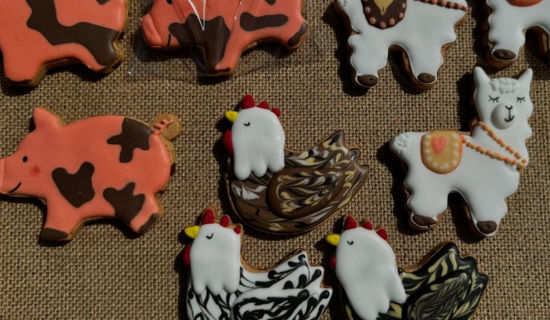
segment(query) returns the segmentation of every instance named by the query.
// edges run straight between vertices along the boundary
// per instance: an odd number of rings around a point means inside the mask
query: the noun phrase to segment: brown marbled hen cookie
[[[250,227],[268,233],[280,235],[300,234],[309,231],[346,205],[360,189],[366,178],[366,168],[357,163],[360,153],[358,149],[347,147],[344,142],[343,131],[338,131],[309,150],[296,152],[284,148],[284,134],[276,116],[269,110],[261,108],[267,103],[260,103],[256,108],[251,97],[243,99],[243,110],[236,115],[234,110],[228,113],[228,118],[233,118],[233,128],[224,135],[224,142],[229,151],[233,150],[233,156],[228,161],[228,171],[225,175],[226,189],[231,203],[237,215]],[[275,155],[265,155],[263,146],[269,146],[269,153],[280,148],[280,163],[272,163]],[[278,125],[280,130],[271,131],[264,117]],[[243,163],[251,165],[251,170],[242,171]],[[262,163],[264,156],[268,158],[267,165]],[[270,140],[280,140],[282,135],[283,144]],[[250,154],[250,163],[246,157]],[[258,167],[265,169],[258,171]]]

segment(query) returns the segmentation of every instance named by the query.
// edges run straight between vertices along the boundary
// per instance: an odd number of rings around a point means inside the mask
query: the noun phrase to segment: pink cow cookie
[[[309,31],[309,25],[305,20],[301,12],[306,0],[155,0],[150,12],[142,19],[141,26],[146,42],[150,47],[158,49],[175,49],[184,46],[196,47],[200,50],[204,64],[204,72],[208,75],[219,76],[233,73],[235,69],[242,52],[256,46],[258,42],[274,41],[280,43],[289,49],[297,49],[306,38]]]
[[[178,135],[181,129],[181,121],[172,115],[163,114],[158,116],[153,127],[139,121],[121,116],[108,115],[89,118],[65,125],[58,116],[42,108],[35,108],[33,115],[35,129],[26,136],[12,155],[0,160],[0,192],[7,195],[41,198],[47,205],[47,216],[41,235],[42,239],[64,241],[73,239],[85,222],[102,218],[117,218],[123,221],[135,232],[142,234],[164,213],[156,198],[156,194],[167,186],[173,167],[175,157],[171,140]]]
[[[23,85],[34,86],[38,84],[48,69],[64,65],[80,62],[95,72],[109,73],[119,64],[123,57],[121,52],[115,43],[122,32],[126,21],[126,4],[124,0],[0,0],[0,48],[3,56],[5,76],[10,82]]]
[[[447,207],[448,193],[453,192],[460,193],[466,204],[468,217],[474,232],[482,236],[491,236],[496,234],[498,227],[508,210],[505,200],[517,191],[519,186],[520,170],[528,165],[529,157],[526,142],[532,133],[528,120],[533,110],[533,104],[530,97],[530,89],[533,73],[530,68],[517,79],[507,78],[492,79],[478,66],[474,71],[475,90],[474,97],[475,105],[479,116],[470,133],[454,131],[408,132],[398,136],[391,142],[391,148],[406,165],[408,170],[404,185],[410,194],[407,204],[409,210],[411,226],[417,229],[426,230],[434,227],[438,217]]]

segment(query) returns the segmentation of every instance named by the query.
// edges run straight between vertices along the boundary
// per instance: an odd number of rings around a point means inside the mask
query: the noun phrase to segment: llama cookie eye
[[[224,133],[222,141],[229,153],[227,171],[224,175],[228,197],[234,210],[249,226],[261,231],[278,235],[295,235],[309,231],[329,217],[350,201],[360,189],[366,178],[366,169],[358,163],[360,153],[359,149],[347,147],[344,141],[343,132],[339,131],[307,150],[301,151],[291,151],[285,147],[285,134],[279,118],[281,114],[280,109],[270,107],[267,102],[256,103],[250,94],[242,99],[239,110],[225,112],[226,119],[232,123],[231,128]]]
[[[517,97],[517,101],[518,103],[522,103],[526,101],[525,97]]]
[[[305,252],[298,253],[277,266],[266,270],[259,270],[248,265],[241,256],[241,243],[244,236],[240,225],[234,225],[227,214],[218,219],[212,209],[207,209],[203,215],[201,225],[185,228],[185,234],[194,241],[185,248],[183,254],[184,263],[189,267],[189,279],[185,293],[181,297],[185,302],[188,319],[216,320],[221,319],[289,319],[316,320],[320,318],[328,304],[333,290],[323,285],[324,268],[310,265]],[[208,241],[205,236],[212,235],[215,231],[215,237]]]
[[[501,129],[505,129],[511,127],[517,115],[517,107],[510,105],[503,104],[499,104],[492,112],[492,122],[497,128]]]
[[[489,102],[499,102],[500,97],[496,96],[498,97],[493,97],[489,95]]]
[[[478,66],[474,71],[474,79],[475,83],[474,100],[478,116],[470,133],[454,131],[405,132],[392,140],[391,149],[408,167],[405,186],[410,196],[407,202],[410,224],[413,228],[426,231],[434,228],[440,215],[447,207],[448,194],[453,191],[461,195],[466,204],[465,208],[472,230],[480,236],[491,236],[496,234],[500,223],[508,211],[505,200],[517,190],[519,183],[519,171],[528,165],[529,157],[526,142],[532,133],[528,120],[532,113],[533,106],[529,97],[525,95],[525,101],[519,107],[515,99],[529,93],[533,74],[531,69],[526,70],[518,79],[508,78],[491,78]],[[494,100],[498,97],[499,103],[488,101],[487,96]]]
[[[342,235],[334,234],[326,237],[327,242],[336,247],[335,254],[330,260],[330,265],[339,280],[344,311],[339,319],[353,320],[400,319],[458,319],[467,320],[475,311],[487,286],[488,276],[478,271],[476,259],[470,257],[461,257],[457,246],[452,243],[443,243],[420,263],[412,267],[398,267],[393,250],[386,240],[387,235],[384,229],[374,230],[371,224],[367,222],[361,227],[356,222],[348,223],[353,217],[348,215]],[[357,245],[349,246],[342,242],[352,235]]]

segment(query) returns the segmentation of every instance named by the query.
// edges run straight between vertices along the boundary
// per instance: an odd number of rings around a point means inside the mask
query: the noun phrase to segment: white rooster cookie
[[[357,85],[368,88],[375,86],[378,82],[378,71],[386,66],[388,57],[388,50],[392,48],[399,48],[403,51],[408,70],[413,77],[415,84],[422,89],[429,89],[435,85],[439,68],[443,65],[443,53],[446,47],[456,41],[455,25],[461,21],[468,9],[467,5],[465,0],[457,0],[451,1],[435,0],[336,0],[337,5],[348,18],[351,32],[348,43],[352,51],[350,61],[355,74],[354,79]]]
[[[408,171],[404,184],[410,193],[410,197],[407,203],[410,213],[410,222],[413,227],[423,230],[433,227],[439,214],[447,208],[447,200],[449,192],[459,192],[468,207],[468,215],[476,232],[484,236],[494,235],[501,220],[507,213],[506,198],[515,193],[519,185],[519,170],[528,164],[529,157],[525,141],[533,134],[527,120],[533,112],[533,104],[530,97],[530,89],[533,73],[531,68],[524,72],[519,79],[502,78],[490,79],[482,69],[478,67],[474,71],[474,79],[476,86],[474,98],[479,120],[474,125],[470,134],[454,131],[410,132],[401,134],[392,141],[391,148],[407,165]]]
[[[517,60],[519,54],[525,43],[525,32],[529,29],[533,29],[539,34],[541,53],[547,56],[550,62],[550,0],[485,0],[487,5],[491,12],[488,18],[489,31],[488,36],[488,40],[490,48],[489,62],[496,67],[505,67]]]
[[[476,260],[470,257],[461,258],[457,246],[451,243],[442,243],[429,258],[423,260],[422,264],[409,268],[398,268],[393,250],[387,242],[387,232],[383,229],[374,230],[373,225],[368,221],[359,226],[353,217],[347,216],[344,220],[344,230],[341,235],[335,234],[328,236],[325,240],[336,247],[336,255],[331,260],[331,266],[335,271],[344,292],[341,296],[345,310],[344,315],[347,320],[399,320],[403,319],[414,320],[431,320],[435,319],[466,320],[473,314],[485,289],[488,280],[487,276],[478,272]]]
[[[322,287],[324,268],[309,265],[306,252],[298,253],[271,270],[261,271],[254,270],[244,263],[240,255],[243,232],[241,225],[233,225],[228,216],[224,215],[217,221],[213,210],[207,209],[202,218],[201,226],[193,226],[185,229],[185,234],[193,239],[193,243],[185,248],[183,257],[186,265],[190,266],[190,275],[185,297],[189,319],[213,320],[226,319],[240,320],[251,319],[278,319],[315,320],[319,318],[327,306],[332,294],[332,289]]]

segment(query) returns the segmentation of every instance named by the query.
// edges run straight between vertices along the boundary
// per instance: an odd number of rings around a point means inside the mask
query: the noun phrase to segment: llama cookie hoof
[[[368,88],[376,86],[379,81],[378,77],[379,71],[386,67],[389,50],[396,49],[402,51],[407,73],[411,76],[414,85],[420,89],[430,89],[435,85],[438,73],[444,62],[443,53],[457,38],[455,28],[469,10],[466,0],[441,1],[403,0],[335,0],[339,10],[349,22],[350,35],[348,45],[351,51],[349,62],[355,74],[354,82],[357,86]]]
[[[488,31],[486,39],[486,45],[488,49],[487,55],[489,64],[498,68],[506,67],[516,61],[525,44],[526,38],[525,34],[527,30],[533,30],[538,36],[536,40],[538,43],[536,53],[543,56],[547,62],[550,62],[550,50],[549,46],[550,28],[550,2],[538,0],[482,0],[488,10],[489,14],[487,18]]]
[[[47,205],[46,220],[40,237],[49,240],[62,241],[71,240],[86,221],[106,218],[119,218],[135,232],[142,233],[162,214],[156,195],[167,186],[175,156],[171,140],[181,129],[181,122],[174,115],[164,115],[160,121],[150,126],[143,122],[122,116],[108,115],[89,118],[67,124],[55,114],[43,108],[35,108],[33,114],[34,130],[26,135],[15,152],[8,157],[0,159],[0,193],[11,196],[40,197]]]
[[[476,233],[482,236],[491,236],[496,234],[500,221],[506,216],[508,210],[505,200],[518,190],[520,170],[528,165],[529,158],[526,143],[532,132],[528,122],[533,110],[533,104],[530,97],[530,89],[533,73],[531,69],[526,70],[518,79],[504,78],[491,79],[480,67],[474,69],[474,80],[476,87],[474,98],[478,119],[474,123],[470,133],[454,131],[411,132],[398,135],[390,144],[390,149],[408,166],[404,185],[409,195],[407,203],[412,227],[422,230],[433,229],[437,220],[437,216],[447,209],[448,192],[458,192],[466,203],[467,213],[472,229]]]
[[[342,318],[348,320],[373,320],[377,319],[392,320],[429,320],[434,319],[467,320],[473,315],[487,286],[488,276],[478,271],[476,259],[469,257],[461,257],[456,245],[449,242],[440,244],[430,255],[414,267],[399,267],[396,262],[395,255],[392,248],[388,243],[388,233],[382,228],[375,228],[367,221],[359,225],[352,216],[347,216],[344,220],[343,233],[326,236],[326,241],[337,248],[330,264],[341,285],[341,303],[343,307]]]
[[[423,217],[425,216],[411,214],[411,222],[412,226],[420,229],[423,230],[433,229],[435,226],[437,222],[435,219],[428,217]]]
[[[357,76],[357,77],[356,81],[362,86],[366,88],[368,88],[373,87],[377,85],[379,80],[377,76],[369,75],[364,75],[360,76]]]
[[[284,131],[279,120],[280,112],[279,108],[270,108],[267,102],[262,102],[256,105],[252,96],[248,95],[242,101],[240,111],[229,111],[225,113],[226,119],[233,123],[231,129],[225,132],[222,140],[230,155],[225,176],[227,194],[234,211],[246,225],[257,230],[275,235],[295,235],[308,232],[334,214],[349,202],[361,188],[366,178],[366,168],[357,163],[361,153],[358,149],[345,146],[343,131],[338,131],[309,150],[298,152],[286,149]]]
[[[201,225],[186,228],[184,233],[194,241],[184,249],[183,260],[190,270],[186,293],[183,298],[186,302],[188,319],[218,320],[223,319],[289,319],[316,320],[320,318],[328,304],[332,295],[332,289],[323,286],[324,268],[310,265],[305,252],[299,252],[269,270],[259,270],[248,265],[241,256],[241,246],[244,241],[244,232],[241,225],[233,225],[228,216],[217,217],[212,209],[208,209],[203,213]]]
[[[279,43],[292,50],[298,48],[305,40],[309,32],[309,25],[305,20],[301,12],[306,0],[277,0],[257,1],[251,0],[237,1],[217,0],[199,1],[195,4],[188,0],[155,0],[150,12],[142,19],[141,26],[145,40],[150,47],[157,49],[175,49],[183,47],[195,47],[199,49],[204,67],[201,71],[208,76],[221,76],[233,73],[243,52],[254,47],[261,42],[271,41]],[[196,10],[204,6],[205,10]]]

